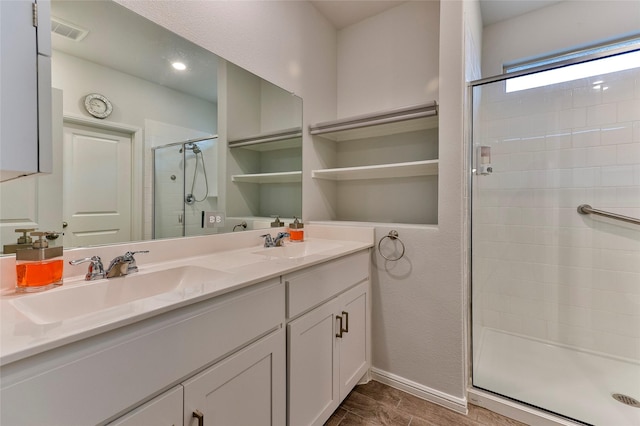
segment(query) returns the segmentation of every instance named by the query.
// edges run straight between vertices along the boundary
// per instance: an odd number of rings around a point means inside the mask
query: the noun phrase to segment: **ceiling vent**
[[[89,31],[78,26],[65,21],[59,18],[52,16],[51,19],[52,28],[52,32],[59,35],[77,42],[82,40],[88,33]]]

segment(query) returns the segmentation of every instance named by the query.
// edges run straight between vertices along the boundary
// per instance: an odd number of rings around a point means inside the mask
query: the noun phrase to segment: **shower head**
[[[183,148],[180,148],[179,153],[183,153],[183,149],[190,150],[195,154],[197,154],[201,152],[201,150],[196,143],[187,143],[183,145]]]

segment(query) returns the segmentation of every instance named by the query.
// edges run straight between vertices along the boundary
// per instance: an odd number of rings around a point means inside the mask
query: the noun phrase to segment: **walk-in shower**
[[[173,143],[152,148],[153,164],[153,238],[163,238],[204,234],[212,231],[202,226],[203,212],[217,210],[217,190],[216,186],[217,168],[217,138],[212,137]]]
[[[588,424],[626,426],[640,425],[640,335],[640,225],[632,219],[640,217],[640,61],[635,68],[514,91],[506,75],[472,84],[473,126],[472,219],[472,388]],[[598,212],[620,214],[632,220],[622,221]]]

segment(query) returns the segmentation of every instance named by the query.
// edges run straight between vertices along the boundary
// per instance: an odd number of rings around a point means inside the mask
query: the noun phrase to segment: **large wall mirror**
[[[301,215],[302,119],[302,99],[182,38],[110,0],[72,1],[52,0],[52,69],[54,140],[54,171],[51,175],[33,176],[0,183],[0,243],[5,254],[4,246],[15,244],[19,235],[15,229],[36,229],[64,233],[51,244],[73,247],[237,231],[269,226],[273,216],[289,219]]]

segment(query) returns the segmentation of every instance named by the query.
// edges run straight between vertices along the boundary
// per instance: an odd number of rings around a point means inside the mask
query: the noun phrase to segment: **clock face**
[[[88,94],[85,99],[85,107],[87,111],[93,116],[97,118],[104,118],[108,117],[111,113],[113,109],[111,104],[109,100],[105,97],[99,94]]]

